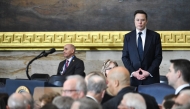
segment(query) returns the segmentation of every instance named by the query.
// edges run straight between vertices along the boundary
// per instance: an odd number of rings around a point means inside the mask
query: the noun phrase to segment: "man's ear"
[[[103,98],[105,94],[105,90],[103,90],[101,94],[101,98]]]
[[[119,81],[118,80],[114,80],[114,86],[117,87],[119,86]]]
[[[177,77],[179,78],[182,77],[182,74],[180,70],[179,70],[175,73],[177,73]]]

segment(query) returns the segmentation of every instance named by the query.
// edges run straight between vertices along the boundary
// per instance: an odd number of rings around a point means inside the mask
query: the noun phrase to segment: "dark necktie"
[[[68,65],[69,61],[70,60],[66,60],[65,69],[66,70],[69,64]]]
[[[141,36],[142,32],[139,32],[138,35],[139,35],[138,38],[138,50],[140,59],[142,62],[143,56],[143,47],[142,40]]]
[[[68,67],[69,65],[69,60],[66,60],[65,66],[64,70],[62,74],[62,76]]]

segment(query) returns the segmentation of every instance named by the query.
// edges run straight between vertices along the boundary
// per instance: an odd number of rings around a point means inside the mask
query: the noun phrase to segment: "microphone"
[[[45,57],[49,55],[50,54],[54,53],[56,51],[55,48],[51,48],[50,50],[44,53],[44,55]]]

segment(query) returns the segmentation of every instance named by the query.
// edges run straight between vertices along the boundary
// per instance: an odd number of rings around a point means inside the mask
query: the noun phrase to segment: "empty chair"
[[[163,99],[166,95],[173,94],[175,93],[175,89],[169,85],[161,83],[154,83],[156,84],[144,85],[139,85],[138,89],[136,90],[140,93],[143,93],[153,96],[156,100],[158,104],[161,104],[163,100]]]
[[[160,75],[160,83],[163,83],[168,84],[168,80],[166,76],[162,75]]]
[[[64,76],[58,75],[53,75],[49,78],[49,82],[48,80],[49,84],[56,86],[61,87],[62,87],[64,82],[65,82],[66,78]]]
[[[48,81],[50,76],[48,75],[50,74],[40,74],[36,73],[31,76],[31,80],[37,80],[44,81]]]

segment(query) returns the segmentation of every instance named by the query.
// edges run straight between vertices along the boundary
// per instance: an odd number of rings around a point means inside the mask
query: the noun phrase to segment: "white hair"
[[[144,98],[138,93],[130,93],[132,92],[125,94],[123,98],[125,101],[126,108],[127,107],[131,107],[135,109],[146,109],[146,104]]]

